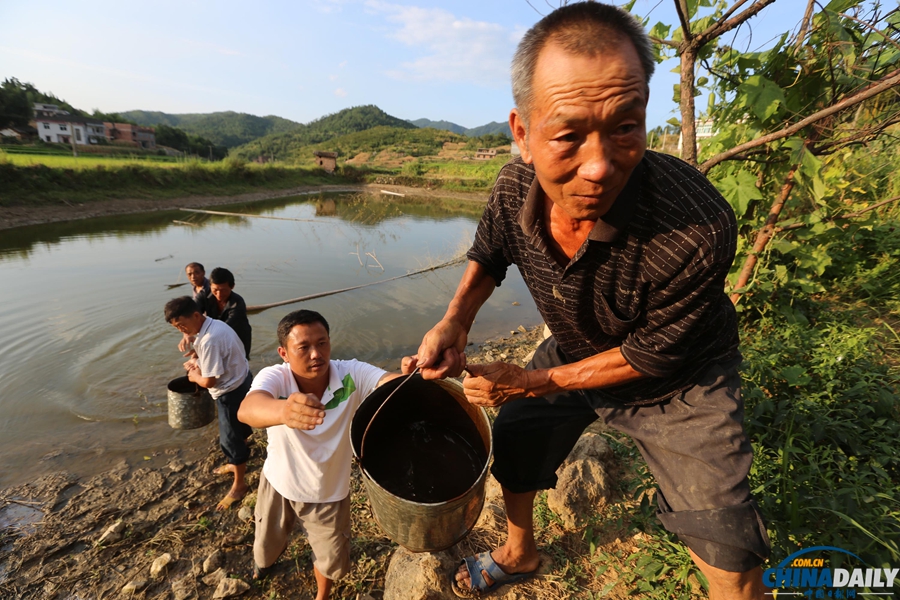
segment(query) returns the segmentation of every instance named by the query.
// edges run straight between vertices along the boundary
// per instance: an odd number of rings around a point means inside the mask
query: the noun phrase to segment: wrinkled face
[[[195,313],[188,317],[179,317],[172,320],[170,324],[183,334],[192,335],[198,334],[203,324],[203,315],[199,313]]]
[[[211,283],[210,288],[210,293],[216,298],[219,303],[223,303],[227,301],[230,296],[234,286],[227,284],[221,284]]]
[[[290,364],[291,370],[297,379],[313,380],[323,376],[327,378],[330,361],[330,354],[331,350],[329,334],[321,323],[312,323],[294,326],[287,339],[287,346],[278,348],[279,355]]]
[[[645,118],[648,93],[640,60],[631,43],[622,40],[616,49],[598,56],[572,54],[550,41],[539,54],[533,79],[534,98],[526,134],[525,122],[515,109],[511,117],[511,125],[525,161],[534,165],[538,180],[547,197],[570,217],[577,220],[596,220],[609,210],[643,156],[646,145]]]
[[[188,279],[191,284],[195,287],[201,286],[205,277],[205,271],[196,267],[192,266],[188,266],[186,269],[186,274]]]

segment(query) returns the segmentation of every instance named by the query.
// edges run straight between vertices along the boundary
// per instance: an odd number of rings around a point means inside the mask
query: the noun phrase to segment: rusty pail
[[[377,409],[405,378],[396,378],[376,389],[362,403],[351,424],[351,438],[354,454],[360,462],[362,474],[375,520],[391,540],[414,552],[436,552],[450,547],[462,540],[476,523],[484,504],[484,487],[492,451],[491,427],[485,409],[469,404],[459,383],[453,380],[426,381],[419,375],[414,375],[379,412],[366,436],[365,447],[360,448],[364,432]]]
[[[216,416],[216,408],[212,398],[207,390],[190,381],[186,375],[169,381],[167,388],[168,404],[168,421],[170,426],[175,429],[193,429],[202,427],[210,423]]]

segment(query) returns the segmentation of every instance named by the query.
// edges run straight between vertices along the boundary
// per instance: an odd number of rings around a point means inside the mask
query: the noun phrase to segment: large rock
[[[150,570],[150,575],[151,579],[157,578],[166,568],[172,561],[173,557],[168,553],[164,553],[155,559],[151,565]]]
[[[203,563],[202,566],[203,573],[208,574],[214,572],[222,566],[224,562],[224,554],[221,550],[217,549],[206,558]]]
[[[547,496],[548,507],[558,515],[567,529],[575,529],[584,518],[602,508],[608,501],[612,487],[607,475],[607,465],[612,458],[612,452],[602,437],[592,433],[585,433],[579,440],[570,455],[557,471],[558,481],[555,489],[549,490]]]
[[[213,595],[213,599],[219,599],[228,598],[240,595],[250,589],[250,585],[239,579],[226,578],[221,580]]]
[[[399,546],[392,555],[385,578],[384,600],[447,600],[457,598],[452,590],[449,577],[456,564],[448,552],[430,553],[413,553]]]
[[[115,543],[121,540],[126,527],[125,523],[121,519],[118,520],[106,529],[97,542],[97,545],[106,545]]]
[[[223,579],[227,578],[227,572],[222,568],[218,568],[217,570],[209,574],[202,578],[202,582],[206,585],[210,587],[216,587],[220,584]]]

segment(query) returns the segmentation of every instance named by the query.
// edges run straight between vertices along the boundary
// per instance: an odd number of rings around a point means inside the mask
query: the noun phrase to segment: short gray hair
[[[558,43],[567,51],[579,55],[595,56],[616,47],[624,39],[631,42],[637,53],[644,72],[645,83],[649,86],[650,79],[655,69],[655,58],[651,43],[640,22],[629,13],[615,6],[588,0],[563,6],[544,17],[525,34],[519,44],[511,65],[512,90],[515,103],[527,126],[534,97],[532,83],[538,57],[545,45],[551,41]]]

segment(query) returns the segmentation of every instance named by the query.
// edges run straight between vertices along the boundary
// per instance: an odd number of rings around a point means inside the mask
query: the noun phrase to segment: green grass
[[[294,187],[346,183],[359,180],[359,174],[353,171],[346,176],[331,176],[316,168],[251,164],[235,159],[212,163],[195,160],[184,162],[160,163],[133,159],[48,156],[23,156],[0,153],[0,205],[33,205],[63,203],[81,203],[122,198],[171,198],[195,195],[231,195],[262,190],[280,190]]]

